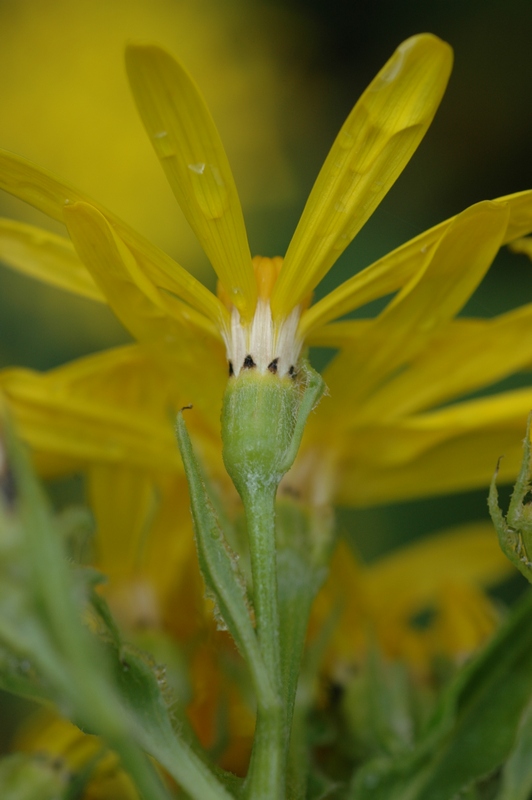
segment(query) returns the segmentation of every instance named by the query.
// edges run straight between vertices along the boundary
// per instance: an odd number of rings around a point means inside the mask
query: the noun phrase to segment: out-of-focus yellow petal
[[[438,588],[449,582],[459,582],[487,587],[496,584],[515,570],[501,551],[491,522],[485,521],[461,526],[431,535],[411,544],[401,547],[376,561],[368,567],[364,576],[366,593],[374,610],[384,613],[390,602],[400,604],[407,613],[414,613],[421,607],[433,599]]]
[[[138,800],[138,794],[130,778],[122,769],[117,755],[109,751],[101,740],[94,736],[85,734],[70,722],[57,716],[48,710],[43,710],[31,717],[19,732],[15,743],[16,749],[23,752],[45,754],[52,760],[59,759],[64,760],[70,772],[83,774],[84,770],[96,759],[93,772],[83,794],[83,800]]]
[[[427,637],[430,650],[437,656],[453,657],[456,662],[461,663],[483,644],[495,630],[500,620],[500,614],[497,608],[480,588],[474,584],[457,581],[451,581],[441,587],[437,601],[437,615]]]
[[[193,337],[187,317],[191,309],[177,308],[170,297],[156,287],[139,266],[131,251],[102,214],[95,208],[85,203],[75,203],[64,207],[64,218],[78,254],[107,298],[109,303],[122,323],[139,341],[160,341],[175,345]],[[219,331],[208,319],[203,317],[203,329],[215,336]],[[181,309],[185,310],[186,318],[179,318],[178,314]],[[168,308],[173,308],[174,314],[170,315]],[[198,321],[194,316],[194,324]]]
[[[509,249],[513,252],[517,254],[523,254],[527,256],[532,259],[532,237],[524,237],[511,242],[509,245]]]
[[[386,417],[391,418],[421,411],[459,396],[488,386],[522,369],[529,369],[532,364],[532,303],[490,320],[475,320],[471,319],[453,320],[411,363],[407,368],[371,396],[363,413],[375,419]]]
[[[156,284],[174,293],[211,320],[218,321],[223,311],[223,306],[213,294],[169,256],[146,240],[101,206],[47,172],[19,156],[0,149],[0,188],[27,202],[54,219],[64,223],[63,212],[66,204],[81,202],[88,203],[102,212],[111,222],[138,259],[139,265],[152,279]]]
[[[392,293],[404,286],[422,266],[428,254],[456,217],[452,217],[416,237],[383,257],[342,284],[302,314],[300,326],[301,335],[306,336],[313,330],[360,307],[378,298]],[[532,231],[532,190],[495,199],[491,202],[508,206],[510,217],[503,243],[507,243]]]
[[[450,406],[440,411],[420,415],[399,421],[342,431],[336,445],[342,453],[338,470],[337,501],[341,504],[360,506],[485,487],[489,484],[499,458],[504,456],[500,464],[500,481],[513,481],[522,459],[521,441],[532,402],[532,389],[523,389]]]
[[[342,128],[320,172],[288,250],[281,273],[272,295],[272,313],[276,316],[284,316],[313,290],[367,220],[404,168],[430,125],[444,92],[452,67],[452,51],[448,45],[432,35],[424,34],[409,39],[401,45],[365,91]]]
[[[162,49],[154,45],[131,45],[126,50],[126,62],[129,79],[139,112],[177,200],[232,301],[247,322],[254,313],[257,297],[257,290],[240,202],[230,167],[216,128],[209,111],[197,86],[184,68]]]
[[[109,579],[103,589],[114,613],[126,629],[153,628],[168,622],[173,632],[180,635],[194,634],[205,621],[201,616],[200,607],[205,607],[203,582],[196,564],[196,554],[185,478],[181,475],[166,475],[132,468],[128,465],[93,464],[88,471],[88,494],[96,522],[95,553],[96,565]],[[179,606],[173,602],[179,591]],[[180,608],[175,620],[175,607]]]
[[[486,201],[470,208],[455,218],[436,247],[429,255],[424,266],[393,299],[366,332],[364,339],[355,350],[341,353],[326,370],[324,376],[333,397],[346,408],[351,408],[354,402],[370,396],[375,387],[419,352],[426,344],[464,305],[488,269],[499,248],[507,226],[508,212],[506,207]]]
[[[175,443],[171,420],[164,413],[154,414],[142,413],[143,399],[149,389],[163,391],[165,384],[164,372],[153,363],[146,370],[146,362],[135,348],[119,348],[104,354],[104,362],[110,370],[101,369],[100,356],[86,358],[45,374],[19,369],[8,369],[0,373],[0,387],[10,402],[20,434],[37,454],[50,454],[55,469],[59,469],[63,459],[67,468],[89,462],[127,463],[131,466],[150,469],[181,471],[182,467]],[[112,402],[110,387],[105,386],[105,378],[114,370],[121,379],[121,392],[112,386],[117,395]],[[138,403],[130,403],[128,375],[133,378],[141,395]],[[86,391],[92,385],[93,391]]]
[[[491,522],[478,522],[435,533],[417,542],[404,546],[366,566],[358,562],[350,547],[341,540],[332,560],[329,576],[314,605],[310,631],[319,630],[333,614],[340,614],[331,639],[326,659],[329,673],[333,675],[347,665],[363,658],[370,642],[377,638],[379,646],[388,656],[401,658],[413,668],[428,668],[434,655],[458,657],[470,654],[492,631],[496,622],[494,610],[481,589],[502,581],[514,569],[501,552]],[[414,616],[428,609],[436,610],[435,624],[424,630],[412,625]],[[445,634],[443,641],[436,635],[441,629]],[[459,602],[462,598],[467,607],[461,609]]]
[[[0,218],[0,261],[19,272],[41,281],[81,296],[100,302],[106,302],[106,298],[95,284],[90,274],[78,257],[70,241],[65,238],[28,224]]]

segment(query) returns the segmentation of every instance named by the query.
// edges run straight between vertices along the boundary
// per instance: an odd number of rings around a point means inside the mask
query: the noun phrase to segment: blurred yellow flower
[[[107,749],[97,737],[84,734],[73,724],[56,716],[53,712],[46,710],[34,715],[20,730],[13,745],[16,751],[32,753],[39,757],[44,757],[56,763],[64,764],[72,783],[80,781],[84,792],[78,796],[84,800],[138,800],[139,796],[131,780],[121,767],[118,757]]]
[[[332,560],[330,575],[319,595],[314,607],[311,628],[318,631],[332,614],[339,614],[326,655],[326,671],[330,678],[343,682],[364,660],[375,640],[386,657],[407,664],[417,678],[428,679],[432,675],[435,662],[443,657],[457,665],[476,651],[495,629],[500,616],[484,591],[514,572],[499,547],[490,522],[465,525],[435,534],[399,548],[367,565],[358,562],[349,546],[341,541]],[[428,616],[427,624],[417,624],[423,614]]]

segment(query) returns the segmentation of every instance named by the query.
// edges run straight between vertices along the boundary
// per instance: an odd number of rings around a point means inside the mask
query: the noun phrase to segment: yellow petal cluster
[[[43,375],[15,368],[0,373],[0,387],[10,400],[20,429],[44,474],[85,469],[97,522],[96,561],[110,575],[109,596],[127,628],[143,625],[172,629],[176,595],[194,597],[198,584],[189,566],[192,541],[182,471],[173,442],[173,418],[178,407],[194,404],[189,420],[203,461],[222,494],[231,499],[220,461],[219,416],[233,338],[238,330],[238,352],[249,353],[258,329],[267,331],[273,359],[282,343],[293,356],[292,368],[303,345],[319,345],[339,350],[324,374],[330,394],[312,417],[298,458],[284,488],[315,505],[337,503],[361,505],[487,484],[497,457],[505,451],[504,476],[516,474],[519,440],[532,399],[532,389],[496,394],[481,399],[453,402],[530,365],[532,356],[529,331],[532,304],[490,321],[457,317],[504,244],[532,232],[532,191],[480,203],[422,234],[355,275],[316,304],[307,307],[308,297],[398,178],[431,123],[446,86],[452,63],[450,47],[432,35],[419,35],[402,44],[361,97],[342,128],[317,179],[282,265],[276,260],[275,279],[257,280],[233,177],[215,125],[194,81],[163,49],[150,45],[131,45],[127,54],[128,73],[138,109],[174,194],[218,275],[222,290],[215,296],[172,258],[95,201],[21,157],[0,151],[0,187],[66,225],[70,239],[6,220],[0,224],[0,258],[10,266],[63,289],[109,305],[139,344],[92,356]],[[449,626],[450,651],[467,651],[482,626],[459,621]],[[393,295],[382,312],[372,320],[341,320],[373,299]],[[363,603],[375,606],[371,618],[385,618],[370,587]],[[204,626],[200,609],[196,627]]]
[[[256,342],[256,331],[267,331],[273,361],[280,347],[289,353],[287,372],[304,343],[340,349],[325,375],[330,394],[313,419],[290,483],[314,502],[369,503],[484,485],[501,450],[509,454],[503,465],[506,478],[515,473],[518,447],[508,447],[530,404],[527,391],[442,407],[521,368],[529,359],[527,343],[520,338],[529,310],[526,306],[510,315],[491,321],[455,319],[492,263],[501,245],[527,234],[532,228],[532,193],[524,192],[477,205],[427,231],[355,275],[308,309],[304,300],[342,252],[403,169],[432,120],[449,76],[452,58],[449,47],[432,35],[419,35],[402,44],[361,97],[342,128],[317,179],[276,280],[269,284],[270,299],[257,301],[259,289],[246,237],[241,208],[224,149],[204,100],[187,72],[162,49],[148,44],[128,47],[127,66],[133,93],[150,138],[178,201],[216,270],[225,302],[213,295],[186,270],[90,198],[17,156],[0,152],[0,186],[66,224],[73,242],[6,220],[0,229],[0,252],[6,263],[65,289],[99,301],[105,298],[127,329],[141,342],[157,346],[180,379],[185,403],[193,403],[214,427],[225,382],[224,350],[247,354],[247,346],[269,351]],[[395,296],[374,320],[333,322],[374,299],[391,294]],[[260,325],[253,324],[260,309]]]
[[[335,613],[339,616],[327,654],[328,673],[342,682],[363,662],[375,641],[388,658],[400,660],[409,665],[418,679],[430,680],[436,660],[444,658],[459,664],[474,652],[494,630],[498,621],[498,613],[484,591],[512,573],[512,567],[501,552],[490,524],[486,522],[470,524],[439,532],[391,552],[368,565],[359,562],[346,542],[341,542],[333,558],[330,576],[316,600],[311,626],[317,630]],[[422,625],[417,622],[423,613],[429,619]]]

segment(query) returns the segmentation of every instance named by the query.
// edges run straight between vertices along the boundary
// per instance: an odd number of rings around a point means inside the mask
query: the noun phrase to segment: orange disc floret
[[[255,256],[252,260],[258,291],[258,297],[264,300],[269,300],[274,286],[279,275],[283,262],[283,258],[279,256],[272,258],[260,256]]]

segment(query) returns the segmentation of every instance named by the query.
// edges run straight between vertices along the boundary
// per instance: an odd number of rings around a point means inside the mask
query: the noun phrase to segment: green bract
[[[243,500],[259,490],[269,489],[275,491],[281,479],[294,461],[308,416],[324,391],[324,383],[320,376],[305,363],[295,378],[282,378],[270,373],[261,374],[252,369],[241,372],[239,376],[229,381],[224,400],[222,414],[223,457],[226,468]]]

